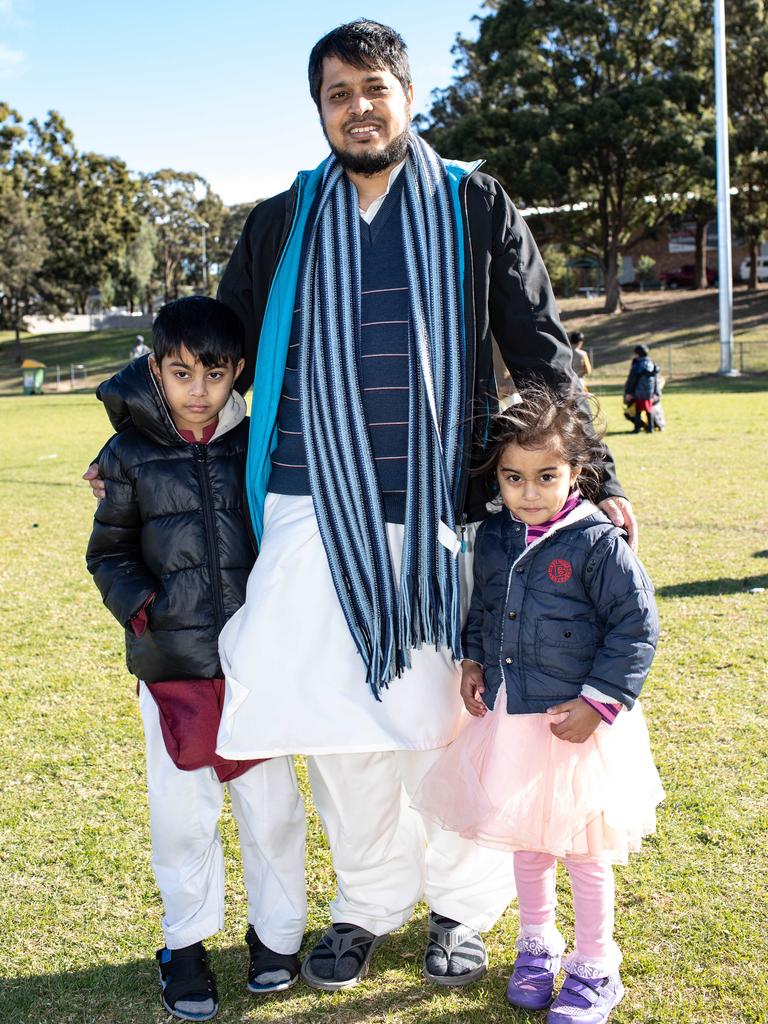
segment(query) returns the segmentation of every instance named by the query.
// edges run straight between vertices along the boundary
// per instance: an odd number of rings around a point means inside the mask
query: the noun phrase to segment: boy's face
[[[207,367],[190,353],[183,343],[178,351],[165,357],[159,366],[154,356],[150,356],[150,366],[163,391],[175,425],[180,430],[191,431],[197,439],[201,439],[204,428],[215,421],[228,400],[235,381],[239,376],[244,366],[244,360],[240,359],[236,365],[228,363],[215,367]]]

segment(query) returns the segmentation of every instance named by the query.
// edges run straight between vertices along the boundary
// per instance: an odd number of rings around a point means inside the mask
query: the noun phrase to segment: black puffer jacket
[[[99,455],[99,470],[106,487],[106,496],[97,508],[86,560],[107,607],[126,629],[127,666],[132,673],[148,682],[178,679],[214,678],[221,675],[218,654],[218,635],[225,622],[242,605],[254,556],[243,511],[243,481],[248,428],[244,399],[235,393],[222,411],[214,438],[206,445],[188,443],[178,434],[144,356],[101,385],[98,391],[117,433]],[[135,636],[128,623],[153,593],[157,593],[148,610],[149,626],[142,636]]]

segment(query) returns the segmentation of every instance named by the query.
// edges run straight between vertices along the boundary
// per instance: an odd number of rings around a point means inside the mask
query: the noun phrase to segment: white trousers
[[[510,853],[481,847],[424,819],[409,803],[424,774],[443,751],[438,749],[425,751],[389,751],[368,753],[312,756],[307,759],[315,804],[328,837],[337,881],[337,895],[331,906],[332,921],[354,923],[380,936],[400,927],[408,920],[417,901],[423,897],[433,911],[480,930],[490,929],[515,895],[513,859]]]
[[[146,741],[146,756],[152,842],[152,865],[165,909],[162,925],[168,949],[181,948],[209,937],[224,926],[224,858],[218,825],[225,789],[212,768],[183,771],[176,767],[168,754],[162,736],[157,706],[143,682],[140,687],[140,705]],[[238,829],[248,903],[248,922],[253,925],[260,939],[275,952],[293,954],[299,949],[307,917],[305,878],[305,813],[291,757],[282,756],[257,765],[227,784]]]

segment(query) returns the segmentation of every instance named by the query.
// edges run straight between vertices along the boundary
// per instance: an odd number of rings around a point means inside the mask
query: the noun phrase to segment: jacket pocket
[[[597,648],[597,635],[595,626],[591,622],[549,619],[539,619],[536,625],[536,637],[535,644],[537,665],[540,671],[563,680],[578,681],[587,676],[595,657]]]

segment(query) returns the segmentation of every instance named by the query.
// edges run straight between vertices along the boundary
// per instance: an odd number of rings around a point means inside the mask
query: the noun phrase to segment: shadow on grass
[[[336,993],[315,992],[299,981],[290,991],[270,997],[254,997],[245,988],[248,960],[245,945],[211,950],[211,963],[217,979],[220,1004],[217,1024],[252,1021],[268,1024],[352,1024],[368,1020],[396,1019],[433,1024],[523,1024],[531,1019],[525,1012],[511,1009],[505,999],[506,976],[511,968],[505,955],[482,981],[465,988],[441,989],[430,985],[421,975],[421,957],[425,938],[423,921],[414,921],[389,938],[374,956],[370,976],[355,989]],[[154,956],[113,965],[101,964],[90,969],[0,980],[3,1002],[2,1024],[42,1024],[49,1021],[59,1024],[149,1024],[168,1019],[161,1010],[158,979]],[[320,936],[320,931],[308,934],[303,947],[305,956]]]
[[[733,578],[724,577],[716,579],[677,584],[657,588],[656,592],[658,596],[667,597],[681,597],[714,596],[741,593],[757,587],[768,588],[768,575],[763,574],[751,577]]]

